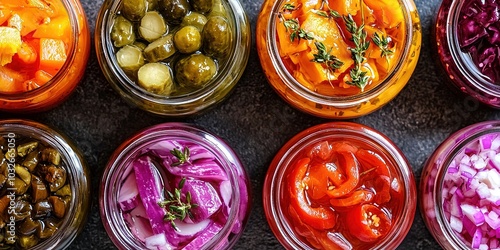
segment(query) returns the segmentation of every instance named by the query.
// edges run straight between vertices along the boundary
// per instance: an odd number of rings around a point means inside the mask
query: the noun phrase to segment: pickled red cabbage
[[[480,71],[494,83],[500,84],[500,2],[495,0],[483,1],[485,0],[472,0],[465,3],[461,10],[460,19],[458,26],[459,36],[459,43],[462,49],[471,55],[472,59]]]
[[[123,182],[119,192],[119,201],[117,205],[121,208],[124,219],[132,234],[147,247],[154,249],[162,245],[166,245],[174,249],[199,249],[217,235],[228,222],[229,212],[232,206],[236,206],[238,213],[231,229],[232,233],[236,234],[241,231],[248,205],[247,183],[244,174],[237,171],[238,187],[232,187],[226,172],[213,153],[202,146],[188,141],[176,140],[163,140],[151,146],[142,152],[124,172],[128,175],[122,178]],[[188,209],[184,219],[168,204],[173,196],[184,204],[195,204]],[[240,201],[237,205],[232,201],[233,189],[239,189],[240,195]],[[226,245],[229,238],[223,238],[218,246]],[[179,215],[172,220],[166,219],[170,214]]]

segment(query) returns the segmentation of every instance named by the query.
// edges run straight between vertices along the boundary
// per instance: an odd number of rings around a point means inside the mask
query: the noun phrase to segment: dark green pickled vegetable
[[[0,192],[1,196],[0,201],[0,222],[0,249],[23,249],[33,247],[55,234],[67,214],[68,205],[72,199],[72,192],[71,187],[67,180],[67,174],[61,154],[56,149],[47,146],[36,140],[29,138],[16,137],[16,147],[8,147],[0,148]],[[15,238],[7,234],[6,228],[12,217],[16,224]],[[12,202],[9,194],[13,191],[15,196]],[[0,143],[5,140],[4,136],[0,138]],[[10,166],[6,163],[15,163]]]
[[[204,50],[207,55],[218,57],[222,57],[226,55],[229,50],[230,45],[232,40],[231,36],[231,28],[229,24],[226,19],[220,16],[214,16],[209,18],[203,29],[202,35],[203,39]]]
[[[119,66],[127,73],[134,75],[138,70],[145,62],[142,51],[141,49],[133,45],[127,45],[120,49],[116,54],[116,58]]]
[[[158,0],[147,0],[147,11],[155,10],[158,9]]]
[[[140,24],[139,31],[140,36],[149,42],[151,42],[159,38],[167,32],[168,28],[163,17],[156,11],[149,11],[141,20]]]
[[[27,155],[27,154],[31,152],[38,146],[38,142],[34,141],[36,142],[30,142],[22,144],[17,147],[17,150],[18,156],[23,157]]]
[[[21,165],[25,167],[31,172],[33,172],[38,163],[39,152],[37,151],[32,151],[34,152],[30,152],[22,162]]]
[[[195,52],[199,50],[202,44],[202,40],[200,32],[196,27],[192,26],[187,26],[183,27],[175,33],[174,38],[174,44],[179,51],[179,52],[183,53],[188,54]]]
[[[34,235],[26,236],[22,235],[24,236],[20,236],[18,240],[20,248],[27,249],[32,247],[38,244],[39,239]]]
[[[142,51],[145,49],[147,45],[144,43],[136,41],[137,42],[132,43],[134,44],[132,45],[137,47]]]
[[[119,14],[115,19],[114,22],[111,32],[111,38],[115,47],[121,47],[134,43],[134,42],[136,38],[135,36],[133,24],[128,20]]]
[[[131,21],[139,21],[146,13],[148,4],[147,0],[123,0],[122,6],[121,9],[121,14],[126,18]]]
[[[213,7],[214,3],[214,0],[190,0],[190,3],[194,10],[201,13],[207,13],[211,11]]]
[[[59,152],[56,150],[52,148],[46,148],[41,151],[41,157],[42,161],[49,162],[55,165],[59,165],[61,160],[61,156]]]
[[[173,86],[173,82],[170,71],[169,67],[160,63],[148,63],[139,69],[138,74],[138,83],[141,87],[150,92],[162,95],[168,95],[171,93]]]
[[[47,198],[49,194],[47,187],[40,177],[33,175],[31,185],[31,192],[32,198],[34,203],[38,202]]]
[[[200,31],[201,32],[208,19],[207,18],[205,15],[195,12],[190,12],[189,14],[184,17],[180,25],[181,27],[188,26],[193,26],[199,29]]]
[[[159,0],[159,9],[165,19],[170,23],[176,25],[180,23],[190,10],[190,6],[187,0]]]
[[[221,0],[213,0],[213,7],[211,11],[207,17],[219,16],[227,18],[227,12]]]
[[[145,48],[143,52],[146,59],[151,62],[156,62],[164,60],[172,56],[176,51],[173,40],[173,36],[174,35],[170,34],[168,35],[160,38],[151,43]]]
[[[217,66],[215,62],[211,58],[206,56],[202,54],[194,54],[189,56],[178,61],[175,68],[176,74],[176,79],[181,86],[192,88],[201,88],[214,77],[217,71]]]

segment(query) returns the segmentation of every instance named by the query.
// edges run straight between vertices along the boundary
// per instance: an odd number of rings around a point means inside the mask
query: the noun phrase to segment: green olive
[[[131,21],[139,21],[145,14],[147,10],[148,3],[147,0],[123,0],[122,6],[121,9],[121,14],[126,18]]]
[[[181,27],[188,26],[193,26],[197,28],[201,31],[203,30],[203,28],[207,21],[208,20],[206,16],[202,14],[195,12],[190,12],[189,14],[184,17],[180,25]]]
[[[195,11],[197,11],[201,13],[207,13],[211,11],[214,4],[214,0],[190,0],[191,5]]]
[[[193,54],[189,56],[178,61],[175,68],[176,72],[176,79],[179,84],[184,87],[201,88],[214,77],[217,72],[217,66],[215,62],[209,57],[202,54]]]
[[[186,26],[184,27],[183,27],[175,33],[174,38],[174,44],[178,50],[178,51],[182,53],[189,54],[199,50],[202,44],[201,36],[200,32],[196,27],[192,26]]]
[[[218,57],[222,57],[225,56],[229,49],[231,42],[231,28],[229,24],[226,19],[220,16],[214,16],[209,18],[203,29],[202,35],[204,44],[204,50],[207,55]]]
[[[187,14],[190,10],[190,6],[187,0],[159,0],[159,9],[161,13],[168,22],[175,25],[179,24],[182,20]]]

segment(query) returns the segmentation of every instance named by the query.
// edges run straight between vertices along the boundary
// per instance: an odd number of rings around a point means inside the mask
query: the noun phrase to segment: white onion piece
[[[176,232],[180,235],[187,236],[191,236],[195,235],[206,228],[209,224],[211,220],[210,219],[206,219],[201,221],[197,223],[187,223],[180,221],[175,221],[175,225],[176,225],[178,229]]]
[[[156,250],[171,250],[175,249],[168,243],[165,235],[163,234],[157,234],[146,238],[145,241],[146,248]]]

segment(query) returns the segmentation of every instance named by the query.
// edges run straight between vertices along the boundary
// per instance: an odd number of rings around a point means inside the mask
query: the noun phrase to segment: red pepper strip
[[[370,150],[360,149],[356,152],[356,156],[358,160],[363,168],[363,171],[368,171],[372,168],[374,167],[376,168],[375,173],[386,176],[390,178],[390,173],[387,165],[383,158],[378,154]]]
[[[288,176],[288,182],[290,194],[290,201],[291,205],[297,212],[303,222],[316,229],[323,230],[333,228],[336,223],[336,215],[331,208],[321,207],[311,207],[305,193],[307,186],[304,180],[310,160],[309,158],[303,158],[298,161],[294,167],[293,171]]]
[[[344,141],[340,142],[336,142],[331,144],[331,147],[333,151],[340,153],[356,153],[358,150],[358,148],[346,142],[342,142]]]
[[[345,181],[345,176],[339,168],[337,164],[331,162],[325,163],[316,163],[314,162],[310,164],[309,168],[307,184],[309,189],[307,190],[309,197],[315,200],[319,200],[327,195],[328,187],[332,182],[336,187]]]
[[[289,212],[290,216],[295,224],[294,223],[294,228],[298,234],[306,239],[314,249],[327,249],[331,250],[342,249],[352,249],[352,245],[346,240],[342,237],[335,233],[331,233],[328,231],[323,231],[317,230],[308,225],[303,222],[293,207],[289,206]]]
[[[390,192],[391,186],[390,179],[386,176],[377,176],[374,182],[374,187],[376,192],[375,201],[376,203],[381,204],[390,201],[391,197]]]
[[[308,156],[311,158],[319,157],[321,159],[325,161],[330,159],[332,155],[333,152],[332,149],[330,145],[327,141],[324,141],[317,144],[309,151]]]
[[[372,201],[375,196],[373,192],[366,190],[362,189],[354,191],[350,196],[349,196],[345,198],[338,198],[330,199],[330,204],[335,207],[344,207],[353,206],[358,204],[365,203]]]
[[[353,153],[341,153],[342,157],[341,156],[339,160],[340,165],[344,167],[347,178],[348,179],[339,186],[330,186],[334,189],[328,189],[327,193],[330,197],[335,198],[341,197],[347,195],[355,189],[358,184],[359,180],[359,171],[358,164],[354,157]],[[343,161],[340,160],[343,159]]]

